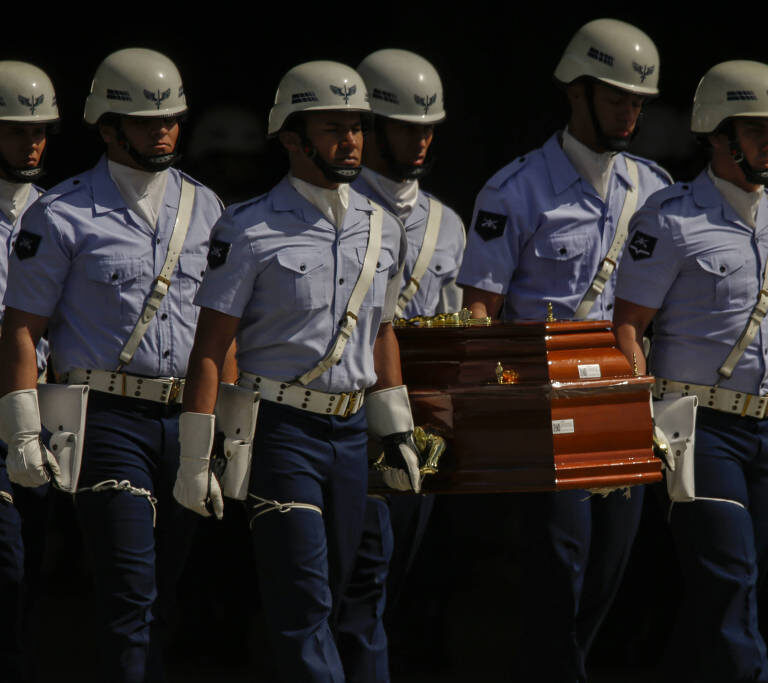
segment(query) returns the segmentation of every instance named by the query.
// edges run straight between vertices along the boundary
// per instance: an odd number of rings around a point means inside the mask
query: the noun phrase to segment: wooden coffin
[[[415,423],[446,438],[448,445],[437,474],[426,476],[423,486],[426,492],[455,493],[476,493],[618,487],[661,480],[660,460],[653,455],[649,398],[653,377],[636,375],[617,346],[608,321],[495,323],[476,327],[397,327],[405,383],[409,388]],[[499,384],[496,369],[510,379],[516,375],[515,383]]]

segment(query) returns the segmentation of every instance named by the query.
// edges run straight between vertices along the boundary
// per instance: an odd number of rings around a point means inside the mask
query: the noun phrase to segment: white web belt
[[[404,310],[419,288],[421,280],[433,256],[439,234],[442,212],[442,204],[430,197],[428,218],[423,241],[410,278],[408,282],[399,295],[395,311],[395,317],[402,317]]]
[[[627,188],[622,209],[611,244],[605,257],[602,261],[590,286],[575,311],[573,320],[583,320],[590,312],[597,298],[601,294],[616,268],[628,236],[629,222],[636,209],[639,189],[639,179],[637,167],[634,161],[625,156],[625,162],[632,186]]]

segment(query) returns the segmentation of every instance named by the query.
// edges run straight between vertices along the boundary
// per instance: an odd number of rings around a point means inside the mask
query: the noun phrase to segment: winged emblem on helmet
[[[349,98],[356,93],[357,89],[356,85],[350,85],[348,89],[345,83],[343,89],[339,87],[334,85],[330,85],[330,88],[333,93],[344,98],[345,104],[349,104]]]
[[[424,114],[426,115],[429,109],[436,101],[437,96],[436,93],[422,97],[418,95],[414,95],[414,99],[416,103],[424,108]]]
[[[643,83],[647,77],[653,74],[655,70],[655,65],[641,65],[633,61],[633,69],[640,75],[641,83]]]
[[[162,92],[158,89],[156,93],[146,89],[143,92],[146,98],[154,103],[157,109],[159,110],[162,102],[170,97],[171,93],[171,89],[169,88]]]
[[[22,105],[30,108],[30,114],[34,115],[36,108],[42,104],[44,100],[44,93],[36,97],[34,95],[28,98],[22,95],[18,95],[18,100]]]

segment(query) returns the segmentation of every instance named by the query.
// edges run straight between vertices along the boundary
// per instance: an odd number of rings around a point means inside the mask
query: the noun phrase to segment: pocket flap
[[[111,257],[96,258],[87,259],[85,270],[89,279],[100,283],[117,285],[136,278],[140,276],[142,271],[142,259],[138,258],[124,258],[118,259]]]

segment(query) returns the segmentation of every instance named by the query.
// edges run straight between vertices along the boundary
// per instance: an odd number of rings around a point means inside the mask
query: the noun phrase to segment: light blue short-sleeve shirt
[[[441,313],[458,311],[461,304],[460,290],[456,287],[455,282],[462,260],[466,239],[464,226],[458,215],[451,209],[443,204],[439,232],[434,252],[425,272],[420,280],[418,289],[403,311],[403,317],[408,318],[416,316],[431,316]],[[429,195],[419,189],[417,203],[405,219],[404,224],[408,245],[403,271],[402,290],[409,282],[424,239],[429,213]],[[365,180],[364,176],[359,176],[352,186],[356,190],[381,205],[386,206],[386,202]]]
[[[349,206],[339,230],[291,186],[286,177],[267,194],[228,208],[213,231],[208,270],[195,302],[203,306],[241,319],[237,335],[237,356],[239,369],[279,381],[291,381],[315,366],[330,350],[362,266],[368,241],[371,203],[350,187]],[[363,389],[376,383],[372,350],[381,322],[389,280],[398,277],[406,246],[402,224],[384,210],[381,248],[374,278],[359,310],[357,325],[339,362],[308,385],[313,389],[335,393]]]
[[[118,368],[120,351],[132,332],[154,283],[162,268],[178,210],[182,174],[171,168],[156,230],[129,208],[110,176],[105,156],[93,169],[60,184],[39,198],[24,215],[10,262],[4,305],[48,318],[52,362],[56,373],[65,373],[74,367],[110,370]],[[130,363],[122,369],[129,373],[152,377],[185,376],[199,309],[192,303],[205,270],[211,228],[221,214],[222,205],[214,193],[190,178],[196,189],[189,229],[169,290]]]
[[[717,371],[729,354],[745,327],[762,285],[762,275],[768,261],[768,203],[764,194],[759,203],[756,229],[752,229],[737,215],[704,171],[692,183],[679,183],[655,194],[633,218],[616,290],[617,297],[639,305],[658,310],[654,319],[654,334],[649,363],[650,371],[657,377],[712,386],[719,378]],[[721,387],[754,394],[768,394],[765,359],[768,354],[768,319],[764,319],[759,332],[736,366],[731,378],[720,382]]]
[[[458,283],[505,295],[503,319],[543,319],[547,313],[546,302],[552,302],[554,315],[560,319],[570,319],[590,285],[612,242],[628,189],[632,185],[624,158],[631,156],[638,166],[638,207],[642,206],[648,196],[672,182],[667,173],[650,160],[621,153],[614,161],[605,201],[576,170],[561,148],[559,133],[555,133],[541,148],[515,160],[493,176],[478,195],[463,262],[458,278]],[[588,315],[590,319],[612,319],[616,272],[614,272]]]

